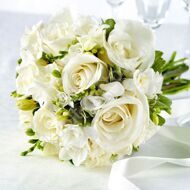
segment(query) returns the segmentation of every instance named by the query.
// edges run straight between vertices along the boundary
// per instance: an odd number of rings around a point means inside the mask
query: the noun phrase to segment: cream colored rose
[[[67,160],[72,160],[74,164],[74,165],[78,166],[84,162],[86,160],[88,152],[88,141],[87,137],[84,132],[83,129],[76,125],[65,125],[66,128],[62,130],[63,131],[59,134],[60,138],[60,145],[59,156],[60,160],[69,161]]]
[[[132,149],[132,145],[136,142],[143,132],[145,127],[148,123],[149,117],[148,104],[145,98],[138,98],[130,96],[126,96],[112,101],[105,105],[102,109],[98,111],[93,121],[93,125],[97,133],[97,142],[101,147],[107,151],[112,153],[125,154],[131,154]]]
[[[107,51],[108,56],[111,61],[122,68],[123,68],[129,71],[134,71],[137,67],[141,70],[143,70],[149,67],[153,64],[154,58],[154,36],[152,30],[140,22],[127,20],[127,21],[123,20],[121,21],[117,21],[114,28],[109,35],[107,42],[105,39],[105,47]]]
[[[69,61],[66,65],[63,70],[62,77],[63,86],[64,90],[67,94],[74,94],[79,93],[87,89],[94,84],[101,80],[103,80],[107,79],[107,70],[106,66],[103,62],[93,55],[91,54],[78,54]]]
[[[57,119],[55,114],[52,109],[47,105],[42,106],[39,110],[35,112],[33,119],[33,127],[36,134],[39,139],[45,142],[56,143],[57,139],[58,139],[58,135],[59,131],[61,128],[63,124],[59,121]]]

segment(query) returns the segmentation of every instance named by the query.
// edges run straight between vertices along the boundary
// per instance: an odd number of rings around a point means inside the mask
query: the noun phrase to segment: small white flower
[[[113,97],[118,97],[123,95],[125,91],[125,90],[123,86],[120,82],[116,81],[114,82],[113,82],[106,84],[102,84],[101,83],[100,88],[106,92],[102,96],[108,100],[115,98]]]
[[[110,161],[111,155],[111,154],[107,152],[98,145],[94,140],[90,140],[89,143],[89,151],[88,156],[84,164],[86,164],[84,165],[91,168],[93,167],[109,165],[111,164],[111,159]]]
[[[37,77],[38,73],[38,69],[36,65],[31,63],[32,64],[24,65],[21,64],[21,66],[17,67],[17,71],[18,75],[16,79],[16,83],[17,91],[19,94],[30,95],[29,90],[32,85],[34,81],[36,75]]]
[[[63,86],[64,90],[67,94],[76,94],[81,92],[87,89],[91,86],[97,82],[101,80],[105,80],[107,77],[107,72],[105,64],[103,62],[93,55],[89,54],[78,54],[69,61],[66,65],[63,70],[62,77]]]
[[[125,79],[122,83],[125,89],[128,93],[137,94],[138,92],[142,93],[151,98],[152,98],[157,94],[161,93],[161,91],[163,80],[163,76],[157,72],[153,72],[155,71],[151,68],[149,68],[144,71],[142,71],[136,70],[133,75],[133,78],[129,79]]]
[[[63,125],[62,122],[58,121],[55,114],[51,108],[51,107],[46,104],[37,111],[35,113],[33,119],[33,124],[34,130],[36,134],[39,139],[45,142],[56,143],[56,142],[58,138],[58,133],[62,126]]]
[[[81,45],[83,50],[85,51],[89,51],[93,49],[95,47],[102,47],[103,45],[103,41],[104,31],[102,26],[101,28],[99,21],[98,23],[97,19],[93,19],[92,17],[81,16],[80,18],[79,16],[79,21],[77,25],[75,26],[76,28],[76,35],[80,37],[77,37],[78,40]]]
[[[107,42],[105,39],[105,47],[107,51],[109,57],[111,61],[120,67],[125,69],[129,71],[134,71],[137,67],[141,70],[143,70],[150,67],[153,63],[154,59],[154,36],[152,30],[140,22],[127,20],[128,21],[122,20],[116,22],[115,27],[110,33]]]
[[[32,126],[33,116],[32,111],[24,111],[20,110],[19,113],[19,118],[21,127],[25,128],[23,129],[32,128]]]
[[[105,98],[104,98],[100,96],[88,96],[84,97],[81,101],[81,105],[84,110],[91,111],[95,111],[99,109],[103,106],[105,102]]]
[[[139,90],[143,93],[150,97],[154,97],[156,94],[161,93],[161,91],[163,80],[163,76],[157,72],[153,72],[155,71],[151,68],[149,68],[142,72],[141,72],[138,70],[137,69],[134,73],[134,82],[138,90]]]
[[[64,126],[67,127],[61,131],[63,132],[60,133],[60,145],[59,156],[60,160],[66,160],[64,161],[71,160],[72,160],[74,164],[74,165],[78,166],[82,164],[85,160],[87,158],[88,152],[88,139],[81,128],[79,126],[75,125],[68,125],[70,124]]]

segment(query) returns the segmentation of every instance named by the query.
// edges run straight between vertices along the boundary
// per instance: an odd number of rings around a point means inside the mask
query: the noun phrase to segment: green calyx
[[[32,128],[28,128],[28,130],[27,128],[25,132],[26,134],[26,135],[30,136],[34,136],[35,134],[35,133]]]
[[[22,59],[20,57],[17,61],[17,63],[19,66],[22,62]]]
[[[61,72],[57,70],[53,70],[52,73],[53,76],[57,78],[61,78]]]
[[[17,91],[12,91],[14,92],[11,92],[10,96],[14,98],[19,98],[23,96],[22,94],[17,93]]]

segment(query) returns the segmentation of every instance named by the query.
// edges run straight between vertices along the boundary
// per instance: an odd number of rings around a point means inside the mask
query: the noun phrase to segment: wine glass
[[[190,58],[190,40],[189,36],[190,32],[190,0],[183,0],[184,7],[185,9],[188,13],[188,21],[187,30],[185,38],[185,52],[184,52],[186,57]]]
[[[126,1],[124,0],[106,0],[109,5],[111,6],[112,12],[112,17],[117,18],[118,14],[118,8]]]
[[[138,15],[142,18],[144,22],[149,24],[153,29],[158,28],[161,24],[163,20],[165,17],[170,5],[171,0],[136,0],[136,4],[137,10]]]
[[[186,11],[190,12],[190,0],[183,0],[185,7],[184,7]]]

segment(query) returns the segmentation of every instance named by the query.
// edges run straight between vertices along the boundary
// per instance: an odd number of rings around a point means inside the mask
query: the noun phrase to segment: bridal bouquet
[[[137,151],[139,146],[155,134],[165,122],[164,112],[171,114],[171,101],[164,95],[175,93],[190,87],[190,81],[180,76],[189,69],[185,62],[185,58],[176,60],[176,53],[174,52],[168,62],[164,59],[162,51],[155,51],[154,32],[147,26],[138,21],[109,19],[101,20],[88,16],[72,15],[70,11],[66,10],[56,15],[46,23],[41,22],[25,32],[21,42],[21,53],[16,70],[16,90],[11,94],[16,100],[16,104],[19,110],[20,121],[30,139],[31,147],[20,154],[24,156],[36,149],[40,149],[47,155],[57,155],[61,161],[69,161],[76,166],[83,165],[92,167],[106,165],[127,155],[131,155],[133,151]]]

